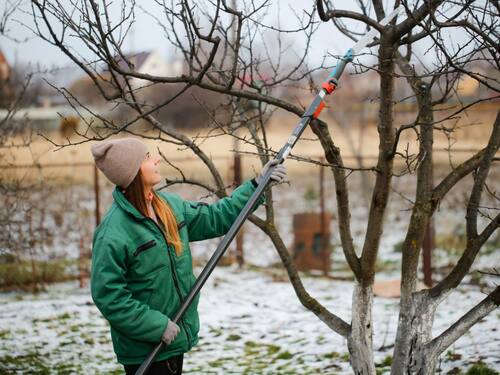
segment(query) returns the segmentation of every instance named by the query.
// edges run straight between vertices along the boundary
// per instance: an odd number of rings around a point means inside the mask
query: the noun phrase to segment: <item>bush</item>
[[[33,273],[32,262],[27,260],[15,262],[4,262],[0,263],[0,290],[20,289],[25,290],[31,289],[38,284],[58,282],[68,280],[77,276],[69,274],[68,267],[75,261],[62,260],[40,261],[34,261],[35,269],[35,273]]]

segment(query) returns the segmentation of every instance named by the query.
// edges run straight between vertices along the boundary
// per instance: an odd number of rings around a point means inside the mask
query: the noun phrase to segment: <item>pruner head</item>
[[[353,55],[357,55],[363,49],[372,42],[375,37],[380,33],[376,28],[372,28],[369,32],[362,37],[351,49]],[[387,25],[402,12],[404,11],[403,5],[401,5],[395,9],[380,21],[379,24],[381,26],[385,26]]]

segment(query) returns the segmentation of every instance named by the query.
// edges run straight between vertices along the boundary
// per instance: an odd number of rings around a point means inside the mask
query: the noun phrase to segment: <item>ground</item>
[[[218,266],[203,288],[199,306],[201,325],[199,345],[185,356],[185,373],[202,374],[212,373],[285,374],[351,374],[346,342],[300,304],[286,275],[271,242],[258,228],[248,222],[244,224],[246,268]],[[35,294],[18,292],[0,293],[0,374],[24,373],[47,374],[122,373],[122,367],[117,363],[112,349],[108,325],[94,305],[87,287],[80,289],[77,281],[49,284],[46,292]],[[75,185],[41,194],[35,191],[27,198],[37,202],[50,209],[43,221],[51,240],[35,248],[40,259],[58,258],[73,260],[78,258],[79,240],[90,247],[93,227],[93,190],[88,187]],[[481,251],[470,273],[456,291],[452,292],[438,309],[434,326],[434,335],[439,334],[479,301],[498,283],[498,278],[486,276],[477,271],[490,271],[499,264],[500,236],[497,232]],[[499,332],[500,312],[498,308],[476,325],[443,354],[439,365],[442,374],[465,372],[481,360],[491,368],[500,371]],[[408,222],[415,184],[414,176],[395,179],[389,205],[377,263],[376,280],[394,280],[400,276],[401,248]],[[463,250],[465,205],[464,200],[472,179],[468,178],[463,188],[452,190],[435,215],[436,247],[433,253],[433,278],[437,281],[442,279],[456,262]],[[350,321],[352,282],[340,245],[336,216],[330,224],[332,249],[332,278],[319,277],[311,273],[302,275],[307,290],[325,306],[348,322]],[[317,209],[319,202],[305,199],[311,189],[318,193],[318,175],[311,173],[310,178],[292,179],[290,183],[275,187],[276,224],[288,249],[293,249],[293,214]],[[398,314],[398,300],[375,297],[373,314],[375,359],[379,373],[386,373],[390,366]],[[358,254],[364,240],[369,199],[362,196],[358,175],[352,174],[348,180],[351,190],[351,219],[353,236]],[[220,239],[190,243],[197,264],[203,265],[215,249]],[[326,173],[325,190],[325,210],[336,213],[332,175]],[[179,186],[171,189],[187,199],[200,199],[206,192]],[[112,203],[111,188],[107,186],[102,189],[101,204],[103,211]],[[479,217],[480,229],[489,221],[484,217]],[[264,217],[264,207],[256,211],[257,216]],[[498,179],[499,171],[495,169],[492,181]],[[436,182],[444,175],[436,170]],[[485,201],[485,206],[494,206],[494,202]],[[26,218],[15,216],[21,223]]]
[[[317,318],[300,304],[283,271],[248,268],[240,270],[235,266],[216,268],[202,291],[199,308],[201,323],[199,344],[185,356],[185,373],[202,374],[228,374],[232,373],[263,374],[351,374],[345,340],[331,331]],[[0,374],[27,373],[78,373],[121,373],[122,367],[116,363],[111,344],[108,326],[93,303],[88,288],[80,289],[75,281],[51,285],[45,293],[36,294],[13,292],[0,294]],[[465,370],[481,359],[491,368],[500,370],[500,336],[498,332],[500,313],[497,309],[476,325],[447,351],[440,364],[442,374],[457,369]],[[374,298],[374,337],[375,359],[381,373],[388,371],[392,349],[390,345],[394,337],[397,319],[397,299]],[[304,284],[311,294],[327,307],[345,319],[349,320],[352,283],[328,279],[312,275],[304,275]],[[451,294],[438,310],[434,327],[436,334],[485,296],[471,285]]]

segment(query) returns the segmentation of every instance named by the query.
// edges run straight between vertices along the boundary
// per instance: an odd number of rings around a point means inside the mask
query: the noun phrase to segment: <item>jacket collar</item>
[[[118,186],[116,186],[112,193],[114,200],[119,207],[131,215],[139,220],[147,219],[146,217],[137,210],[124,195]],[[170,199],[167,194],[159,195],[164,198],[173,210],[175,218],[179,223],[182,219],[182,218],[174,207],[175,207],[173,203]]]
[[[140,220],[145,219],[145,216],[140,213],[128,200],[117,185],[115,188],[112,193],[114,200],[119,207],[136,218]]]

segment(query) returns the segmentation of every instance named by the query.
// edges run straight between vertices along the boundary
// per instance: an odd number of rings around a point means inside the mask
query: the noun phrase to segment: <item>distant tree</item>
[[[0,116],[0,162],[5,166],[18,149],[27,148],[32,144],[34,136],[30,126],[29,119],[17,116],[19,109],[33,100],[36,84],[33,86],[33,74],[26,70],[24,66],[9,66],[4,59],[4,65],[0,69],[0,108],[3,109]],[[34,249],[34,239],[33,232],[26,233],[24,225],[29,215],[31,221],[33,211],[38,208],[27,197],[36,187],[32,184],[28,183],[22,178],[14,178],[12,173],[8,173],[8,169],[2,169],[0,176],[0,228],[0,263],[9,263],[14,264],[19,261],[22,256],[29,256]],[[19,5],[20,1],[9,1],[0,8],[0,37],[14,39],[8,34],[10,18],[15,8]],[[8,283],[9,275],[7,271],[1,278],[3,283]],[[15,270],[20,274],[23,270]],[[16,269],[16,266],[9,269]]]

